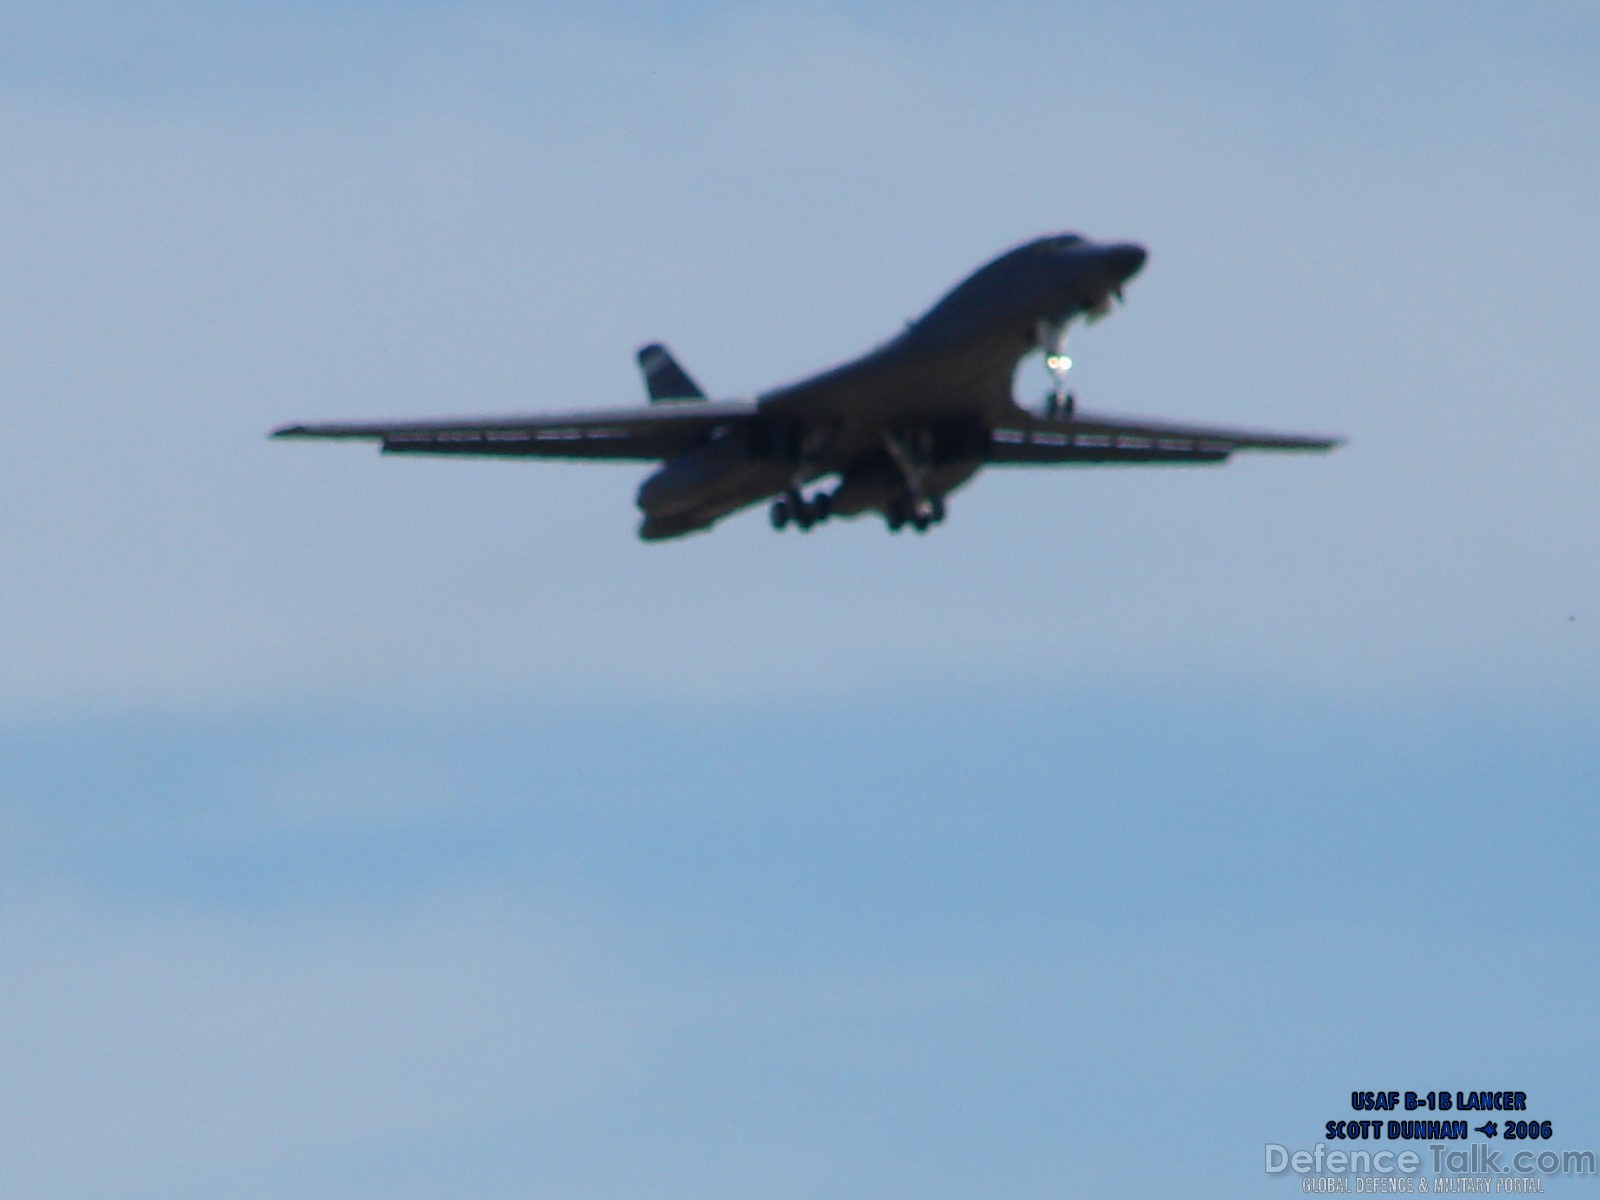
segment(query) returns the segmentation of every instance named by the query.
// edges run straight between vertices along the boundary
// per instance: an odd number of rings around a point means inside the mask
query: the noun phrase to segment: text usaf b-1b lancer
[[[726,515],[770,499],[772,524],[807,529],[833,516],[882,513],[891,531],[909,525],[920,532],[945,518],[946,497],[984,466],[1131,463],[1216,463],[1240,449],[1324,451],[1339,443],[1334,439],[1096,416],[1078,412],[1065,384],[1067,331],[1074,318],[1102,316],[1147,258],[1143,248],[1132,243],[1104,244],[1064,233],[1031,241],[981,267],[891,341],[853,361],[750,399],[711,401],[661,345],[638,351],[651,403],[647,406],[560,414],[388,422],[295,425],[276,430],[278,437],[374,439],[384,452],[661,462],[638,490],[642,539],[667,539],[706,528]],[[1040,412],[1025,409],[1013,397],[1013,378],[1021,358],[1042,349],[1056,385]]]

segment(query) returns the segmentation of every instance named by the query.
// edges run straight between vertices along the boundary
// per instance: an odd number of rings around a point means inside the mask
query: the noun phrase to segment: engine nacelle
[[[784,490],[793,471],[779,460],[751,456],[744,436],[732,431],[667,461],[662,467],[642,482],[637,497],[638,507],[650,518],[713,514],[717,515]]]

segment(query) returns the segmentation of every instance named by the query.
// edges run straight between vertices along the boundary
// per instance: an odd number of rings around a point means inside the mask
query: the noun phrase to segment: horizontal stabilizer
[[[705,400],[705,393],[678,363],[663,344],[653,343],[638,349],[637,360],[645,379],[650,402]]]

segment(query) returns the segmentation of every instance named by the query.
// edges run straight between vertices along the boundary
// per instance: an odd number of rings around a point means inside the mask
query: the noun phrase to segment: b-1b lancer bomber
[[[1030,240],[978,269],[891,340],[857,359],[750,399],[711,400],[659,343],[637,352],[651,403],[637,407],[552,414],[365,423],[299,424],[276,430],[277,437],[370,439],[388,453],[658,462],[660,467],[639,486],[640,537],[653,542],[706,529],[725,516],[769,500],[772,525],[807,530],[833,517],[880,513],[892,532],[909,525],[920,533],[945,519],[948,496],[985,465],[1192,464],[1224,462],[1236,450],[1327,451],[1338,439],[1092,415],[1079,410],[1067,384],[1066,334],[1075,320],[1103,317],[1146,260],[1146,251],[1133,243],[1097,243],[1073,233]],[[1012,382],[1023,357],[1041,350],[1055,386],[1036,411],[1014,399]]]

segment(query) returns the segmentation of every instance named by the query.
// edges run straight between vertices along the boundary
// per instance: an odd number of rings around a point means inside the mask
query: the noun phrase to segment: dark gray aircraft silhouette
[[[648,406],[547,415],[286,426],[276,437],[372,439],[383,452],[661,462],[637,492],[643,540],[667,539],[704,529],[726,515],[772,498],[772,525],[806,530],[833,516],[881,513],[892,532],[909,525],[920,532],[945,519],[946,497],[986,465],[1218,463],[1237,450],[1327,451],[1341,440],[1083,414],[1066,386],[1066,335],[1074,319],[1102,317],[1147,257],[1138,244],[1099,244],[1072,233],[1028,241],[977,270],[895,338],[858,359],[751,399],[712,401],[659,343],[637,352],[651,402]],[[1041,349],[1056,385],[1039,412],[1021,407],[1013,397],[1013,379],[1022,358]],[[828,477],[838,484],[806,494],[805,488]]]

